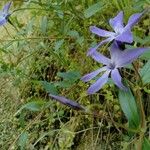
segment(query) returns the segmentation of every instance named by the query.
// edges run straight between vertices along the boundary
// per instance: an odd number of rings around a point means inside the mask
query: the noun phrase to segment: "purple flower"
[[[105,66],[99,69],[84,76],[80,79],[83,80],[85,82],[89,81],[95,77],[100,73],[104,71],[106,72],[95,82],[95,83],[90,86],[87,92],[89,93],[87,94],[93,94],[102,88],[103,85],[108,81],[109,75],[110,75],[113,81],[120,89],[127,90],[127,87],[124,86],[121,81],[122,80],[121,76],[119,72],[119,68],[123,67],[128,64],[132,63],[137,57],[150,48],[141,48],[127,49],[123,51],[118,48],[117,42],[113,42],[111,46],[110,51],[111,59],[110,59],[106,57],[100,53],[96,51],[92,53],[91,57],[96,61],[105,65]]]
[[[85,110],[85,108],[76,102],[65,98],[65,97],[53,95],[51,94],[49,94],[49,96],[55,99],[61,103],[70,107],[76,110]]]
[[[120,42],[131,43],[133,42],[133,38],[132,34],[131,29],[138,21],[141,17],[143,13],[138,13],[134,14],[130,17],[126,26],[124,26],[123,21],[123,12],[121,12],[123,11],[119,12],[117,16],[109,20],[109,23],[112,28],[113,28],[114,32],[107,31],[96,27],[97,26],[91,26],[90,29],[91,32],[101,37],[105,37],[107,38],[99,43],[99,44],[92,48],[90,48],[87,54],[87,55],[91,55],[94,51],[96,51],[97,48],[108,42],[111,42],[113,40],[119,41]]]
[[[9,15],[10,17],[9,9],[12,3],[13,2],[8,2],[3,8],[0,12],[0,26],[5,25],[7,22]]]

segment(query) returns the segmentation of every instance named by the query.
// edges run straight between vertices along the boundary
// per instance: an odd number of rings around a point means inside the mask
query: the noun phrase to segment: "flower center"
[[[122,35],[123,30],[119,29],[116,29],[115,31],[115,35],[116,37],[120,35],[121,33]]]
[[[113,62],[109,64],[108,67],[109,69],[113,70],[116,66],[114,62]]]

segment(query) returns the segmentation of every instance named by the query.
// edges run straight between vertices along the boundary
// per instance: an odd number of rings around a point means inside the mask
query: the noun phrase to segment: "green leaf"
[[[72,86],[73,84],[73,83],[65,80],[65,81],[56,82],[55,85],[56,86],[58,86],[62,88],[68,88]]]
[[[79,38],[79,34],[76,30],[72,30],[68,32],[67,35],[71,36],[73,38]]]
[[[28,35],[32,34],[33,30],[33,26],[34,24],[35,18],[32,18],[32,20],[30,20],[26,27],[26,34],[30,34]]]
[[[57,10],[56,12],[60,19],[63,19],[64,18],[64,14],[62,10]]]
[[[26,124],[25,117],[25,112],[23,111],[21,111],[18,122],[19,122],[19,124],[21,128],[25,128],[25,122]]]
[[[47,25],[48,21],[46,16],[44,16],[43,18],[42,16],[41,23],[41,30],[43,34],[45,34],[47,30]]]
[[[79,46],[83,46],[84,44],[84,37],[82,36],[78,38],[76,42],[79,44],[81,45]]]
[[[51,29],[54,25],[54,21],[53,20],[49,20],[48,23],[48,29]]]
[[[97,3],[92,5],[87,9],[84,11],[84,14],[85,18],[88,18],[92,16],[102,9],[104,7],[104,3],[103,2],[99,2]]]
[[[68,88],[72,86],[78,79],[80,79],[81,76],[79,72],[77,71],[70,71],[66,72],[59,72],[58,71],[57,76],[63,78],[63,81],[56,82],[55,85],[56,86],[58,86],[62,88]]]
[[[79,72],[77,71],[69,71],[67,72],[58,72],[57,75],[58,77],[62,77],[64,80],[68,80],[74,82],[79,79],[80,79],[81,76]]]
[[[144,39],[139,37],[135,35],[134,36],[134,41],[143,45],[147,44],[147,42],[148,44],[150,40],[150,36],[145,36],[145,38]]]
[[[44,101],[38,100],[36,101],[32,101],[27,103],[20,108],[20,110],[25,109],[27,109],[31,111],[40,111],[42,109],[46,102]]]
[[[28,134],[29,133],[26,132],[22,133],[18,140],[18,146],[19,146],[21,150],[24,150],[28,140]]]
[[[130,129],[131,128],[135,128],[135,129],[139,127],[140,122],[140,118],[136,102],[135,103],[135,99],[134,96],[133,96],[131,91],[129,89],[127,92],[122,90],[119,90],[119,101],[122,109],[127,119],[128,119]]]
[[[46,90],[47,93],[50,93],[56,95],[54,94],[58,94],[58,92],[55,86],[53,86],[55,85],[46,81],[40,81],[40,82],[45,90]]]
[[[58,41],[56,41],[54,46],[54,50],[57,51],[59,50],[64,42],[64,39]]]
[[[144,84],[150,83],[150,60],[149,60],[140,71],[140,73],[142,80]]]
[[[148,50],[141,55],[140,58],[143,59],[149,60],[150,58],[150,49]]]
[[[15,116],[19,114],[21,112],[20,116],[21,115],[22,115],[22,112],[21,111],[25,109],[27,109],[27,110],[35,112],[40,111],[44,108],[48,108],[51,104],[50,102],[47,102],[40,99],[34,98],[30,99],[30,102],[27,103],[22,106],[14,115]],[[21,118],[23,119],[24,119],[24,118]],[[23,117],[25,116],[22,116]]]
[[[144,141],[142,146],[142,150],[150,150],[150,141],[146,138],[144,138]]]

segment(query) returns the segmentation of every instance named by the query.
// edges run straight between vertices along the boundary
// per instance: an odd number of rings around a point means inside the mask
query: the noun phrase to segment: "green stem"
[[[133,62],[132,64],[135,71],[136,79],[139,80],[140,80],[140,84],[138,88],[138,90],[137,88],[135,95],[136,93],[136,98],[137,102],[140,112],[140,118],[141,118],[140,122],[141,122],[140,124],[141,130],[139,134],[139,137],[138,150],[142,150],[142,146],[144,135],[146,128],[146,124],[145,115],[142,99],[142,94],[140,88],[143,84],[142,79],[139,73],[137,68]]]
[[[138,149],[141,150],[142,150],[142,146],[145,130],[146,132],[146,125],[145,114],[142,101],[141,96],[141,92],[139,88],[136,92],[137,99],[136,97],[137,101],[139,107],[141,119],[141,130],[139,134],[139,142]]]
[[[132,65],[136,74],[137,81],[138,80],[140,80],[140,86],[144,85],[143,84],[142,78],[141,77],[135,64],[133,62]]]
[[[113,120],[109,118],[108,117],[108,116],[100,114],[94,113],[95,112],[91,112],[88,110],[84,111],[81,111],[81,113],[85,114],[83,115],[88,115],[93,117],[102,118],[108,122],[112,123],[119,128],[122,128],[126,130],[131,132],[138,133],[140,132],[139,129],[135,129],[129,128],[125,126],[124,125],[114,121],[115,120]]]
[[[15,38],[13,37],[12,36],[9,32],[7,28],[4,26],[3,26],[5,29],[8,35],[13,39]]]
[[[139,73],[137,68],[134,63],[131,64],[133,65],[136,75],[136,79],[139,80],[140,80],[140,87],[139,86],[136,92],[137,100],[137,102],[140,110],[141,118],[142,116],[141,123],[141,127],[144,128],[145,128],[145,124],[146,126],[145,121],[145,115],[143,105],[141,96],[142,94],[140,90],[140,88],[143,84],[142,81],[142,79]]]

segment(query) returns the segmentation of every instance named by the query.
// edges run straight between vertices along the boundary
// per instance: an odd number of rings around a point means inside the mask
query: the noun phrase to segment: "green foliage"
[[[85,18],[88,18],[92,16],[96,13],[100,11],[104,6],[104,2],[102,1],[97,3],[96,3],[92,5],[87,9],[84,11],[84,14]]]
[[[21,107],[19,111],[19,112],[23,110],[23,109],[27,109],[31,111],[36,111],[34,112],[38,111],[42,110],[42,109],[45,104],[45,102],[40,100],[35,100],[37,101],[33,101],[29,102]]]
[[[48,94],[49,93],[57,95],[58,93],[58,92],[55,86],[53,86],[55,85],[46,81],[40,81],[40,82]]]
[[[60,40],[55,42],[54,50],[57,51],[59,50],[64,42],[64,39]]]
[[[47,31],[48,26],[47,28],[48,23],[47,16],[43,16],[41,19],[41,30],[42,34],[46,35]]]
[[[144,141],[142,146],[142,150],[149,150],[150,148],[150,143],[148,139],[146,138],[144,138]]]
[[[142,54],[140,58],[142,59],[149,60],[150,58],[150,51],[145,52],[143,55]]]
[[[62,149],[66,149],[70,148],[73,144],[73,140],[75,136],[75,133],[70,131],[67,129],[62,128],[60,131],[58,145],[59,143],[59,145]]]
[[[20,148],[20,150],[22,150],[26,149],[26,146],[28,138],[28,134],[29,133],[25,132],[21,134],[18,141],[18,145]]]
[[[56,82],[55,85],[62,88],[68,88],[72,86],[76,81],[80,79],[81,76],[79,72],[77,71],[69,71],[67,72],[59,72],[58,71],[57,76],[63,78],[63,80],[61,81]]]
[[[131,91],[129,90],[130,91],[125,91],[119,90],[119,101],[122,109],[127,119],[129,124],[129,128],[137,129],[139,127],[140,121],[139,110],[138,112],[137,104],[136,104],[134,96],[133,96]]]
[[[81,78],[79,77],[81,77],[79,72],[77,71],[69,71],[67,72],[58,72],[57,75],[59,77],[61,77],[65,80],[70,80],[70,82],[74,82],[79,79]]]
[[[140,71],[140,74],[142,78],[143,83],[145,84],[150,83],[150,60],[149,60]]]

